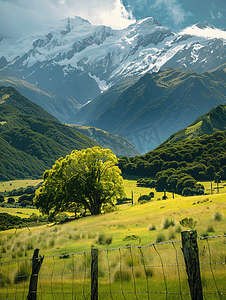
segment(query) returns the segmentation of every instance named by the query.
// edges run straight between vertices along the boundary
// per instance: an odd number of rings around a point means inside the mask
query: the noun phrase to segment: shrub
[[[9,277],[4,277],[4,276],[1,272],[0,275],[0,287],[4,287],[6,284],[10,285],[11,283],[11,281]]]
[[[217,221],[221,221],[222,219],[222,215],[218,212],[216,212],[214,216],[214,220]]]
[[[140,278],[142,275],[141,271],[140,270],[136,270],[135,272],[135,276],[136,278]]]
[[[182,195],[185,196],[193,196],[194,194],[194,190],[193,189],[189,187],[185,187],[182,191]]]
[[[164,221],[163,228],[163,229],[167,229],[171,226],[174,226],[175,225],[174,220],[171,219],[170,221],[167,217]]]
[[[20,265],[18,270],[16,274],[15,275],[14,279],[14,283],[17,284],[21,282],[27,281],[29,279],[31,271],[31,269],[28,263],[26,262]]]
[[[146,277],[153,277],[154,273],[152,269],[150,268],[145,268]]]
[[[2,246],[1,249],[1,253],[6,253],[7,251],[6,246]]]
[[[149,195],[151,198],[154,198],[154,192],[150,192]]]
[[[68,221],[69,217],[69,215],[65,213],[61,212],[63,213],[60,213],[56,216],[54,217],[54,221],[57,223],[63,223]]]
[[[51,239],[49,243],[49,248],[53,248],[55,244],[55,239]]]
[[[130,271],[126,270],[117,270],[114,275],[114,282],[126,281],[128,282],[132,280],[132,276]]]
[[[211,225],[209,225],[207,229],[207,232],[212,232],[213,234],[214,230],[214,227]]]
[[[147,195],[142,195],[138,198],[138,202],[145,201],[150,201],[151,200],[151,196]]]
[[[76,240],[82,239],[81,238],[79,233],[75,235],[74,238]]]
[[[172,232],[169,232],[169,240],[172,240],[176,238],[175,232],[174,231],[170,231]]]
[[[148,227],[148,229],[149,231],[156,230],[156,226],[154,224],[150,224]]]
[[[97,242],[97,244],[104,245],[104,244],[108,244],[108,245],[112,243],[112,237],[110,236],[106,236],[106,235],[102,233],[103,234],[99,234]]]
[[[92,239],[96,237],[96,234],[94,233],[88,233],[88,239]]]
[[[181,233],[181,227],[178,225],[175,230],[176,233]]]
[[[160,243],[165,241],[166,239],[164,234],[161,233],[157,235],[156,238],[156,243]]]
[[[10,204],[11,204],[15,203],[15,199],[12,197],[8,198],[8,199],[7,203]]]
[[[30,241],[29,241],[26,248],[28,250],[33,250],[34,248],[33,243]],[[41,241],[41,240],[40,239],[40,241]]]
[[[133,267],[138,265],[140,261],[139,258],[139,256],[135,255],[131,256],[133,257],[129,256],[128,256],[125,258],[126,264],[128,267]]]
[[[103,212],[106,213],[110,213],[115,211],[116,209],[117,208],[113,205],[109,204],[105,204],[104,206],[103,204]]]
[[[23,257],[23,251],[19,250],[17,253],[18,258],[19,257]]]

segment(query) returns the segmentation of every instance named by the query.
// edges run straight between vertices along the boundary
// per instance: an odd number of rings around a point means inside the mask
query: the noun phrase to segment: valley
[[[0,35],[0,280],[0,299],[26,299],[31,272],[31,259],[35,249],[39,249],[38,263],[43,263],[40,273],[38,291],[40,299],[90,299],[90,284],[93,280],[93,250],[99,257],[97,276],[100,299],[122,300],[131,299],[191,299],[182,247],[184,230],[191,235],[197,231],[198,254],[201,272],[201,285],[205,299],[224,298],[226,294],[225,284],[226,242],[226,71],[226,31],[206,22],[194,24],[175,33],[152,17],[136,20],[127,27],[120,29],[114,29],[104,25],[93,25],[86,19],[77,16],[50,24],[41,32],[14,39]]]

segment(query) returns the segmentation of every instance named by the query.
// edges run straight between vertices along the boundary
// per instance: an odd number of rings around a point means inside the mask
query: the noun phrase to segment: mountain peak
[[[76,22],[86,23],[90,25],[92,24],[87,20],[79,16],[75,16],[74,19],[67,18],[69,19],[67,20],[74,20]]]
[[[163,25],[154,18],[152,17],[146,17],[148,18],[141,19],[135,22],[140,25],[140,24],[145,25],[153,26],[153,25],[157,26],[161,26]]]
[[[211,28],[212,29],[216,29],[214,26],[206,22],[202,23],[201,22],[194,25],[200,29],[207,29]]]

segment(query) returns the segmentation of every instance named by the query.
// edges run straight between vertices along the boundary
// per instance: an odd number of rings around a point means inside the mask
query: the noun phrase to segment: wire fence
[[[171,241],[162,243],[154,243],[144,246],[131,246],[100,250],[96,249],[86,252],[40,257],[36,257],[37,261],[43,260],[39,273],[33,274],[34,260],[30,259],[4,262],[0,262],[0,299],[5,300],[18,299],[36,299],[36,294],[31,298],[27,298],[31,287],[32,276],[38,280],[37,291],[37,299],[49,300],[68,299],[82,299],[86,300],[91,299],[129,300],[136,299],[191,299],[191,288],[187,270],[190,267],[185,264],[185,250],[182,241]],[[197,238],[199,258],[199,264],[201,276],[201,287],[203,294],[203,298],[192,298],[193,299],[226,299],[226,274],[225,270],[226,258],[226,235],[202,237]]]

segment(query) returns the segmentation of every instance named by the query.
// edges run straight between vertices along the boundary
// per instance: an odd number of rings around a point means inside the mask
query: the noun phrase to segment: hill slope
[[[182,140],[186,139],[190,139],[201,136],[205,134],[210,135],[217,131],[222,131],[226,130],[226,105],[221,104],[216,107],[217,108],[212,108],[208,113],[196,119],[192,124],[176,133],[170,136],[167,140],[163,142],[160,146],[161,147],[164,145],[175,143]]]
[[[6,180],[20,178],[34,177],[41,176],[45,170],[51,167],[55,160],[70,153],[74,149],[80,150],[84,148],[92,147],[98,144],[86,136],[75,130],[63,124],[39,106],[26,98],[13,88],[9,87],[0,87],[0,155],[1,159],[0,164],[0,180]]]
[[[140,150],[136,137],[143,134],[143,145],[146,139],[146,152],[159,145],[153,142],[156,136],[149,136],[149,143],[147,137],[145,138],[144,128],[155,126],[159,137],[161,141],[165,140],[173,133],[187,126],[201,115],[206,113],[213,107],[226,102],[226,73],[223,69],[212,73],[207,72],[202,74],[192,71],[182,71],[169,68],[154,74],[147,74],[131,85],[129,85],[119,94],[111,98],[111,89],[92,102],[86,105],[78,114],[81,121],[83,112],[83,125],[94,126],[110,132],[124,136],[129,140]],[[84,117],[88,111],[88,118]]]
[[[183,193],[183,188],[192,188],[194,193],[199,193],[200,186],[196,186],[196,180],[214,180],[216,181],[221,179],[226,180],[226,131],[217,131],[211,135],[204,135],[191,139],[186,139],[170,144],[164,144],[143,156],[127,158],[123,157],[119,159],[119,165],[122,171],[127,174],[138,175],[145,177],[155,176],[155,182],[150,181],[149,183],[151,187],[155,187],[160,190],[164,190],[173,191],[180,194]]]
[[[0,86],[11,86],[18,90],[20,93],[35,103],[43,107],[44,109],[57,118],[62,122],[71,122],[77,112],[81,106],[76,100],[65,92],[61,97],[56,97],[54,94],[43,91],[36,86],[25,81],[17,78],[4,76],[0,76]]]
[[[69,126],[86,135],[93,140],[100,144],[102,147],[111,149],[114,154],[118,157],[125,156],[136,156],[141,154],[139,152],[131,143],[121,136],[119,136],[94,127],[89,127],[78,125],[69,125]]]

